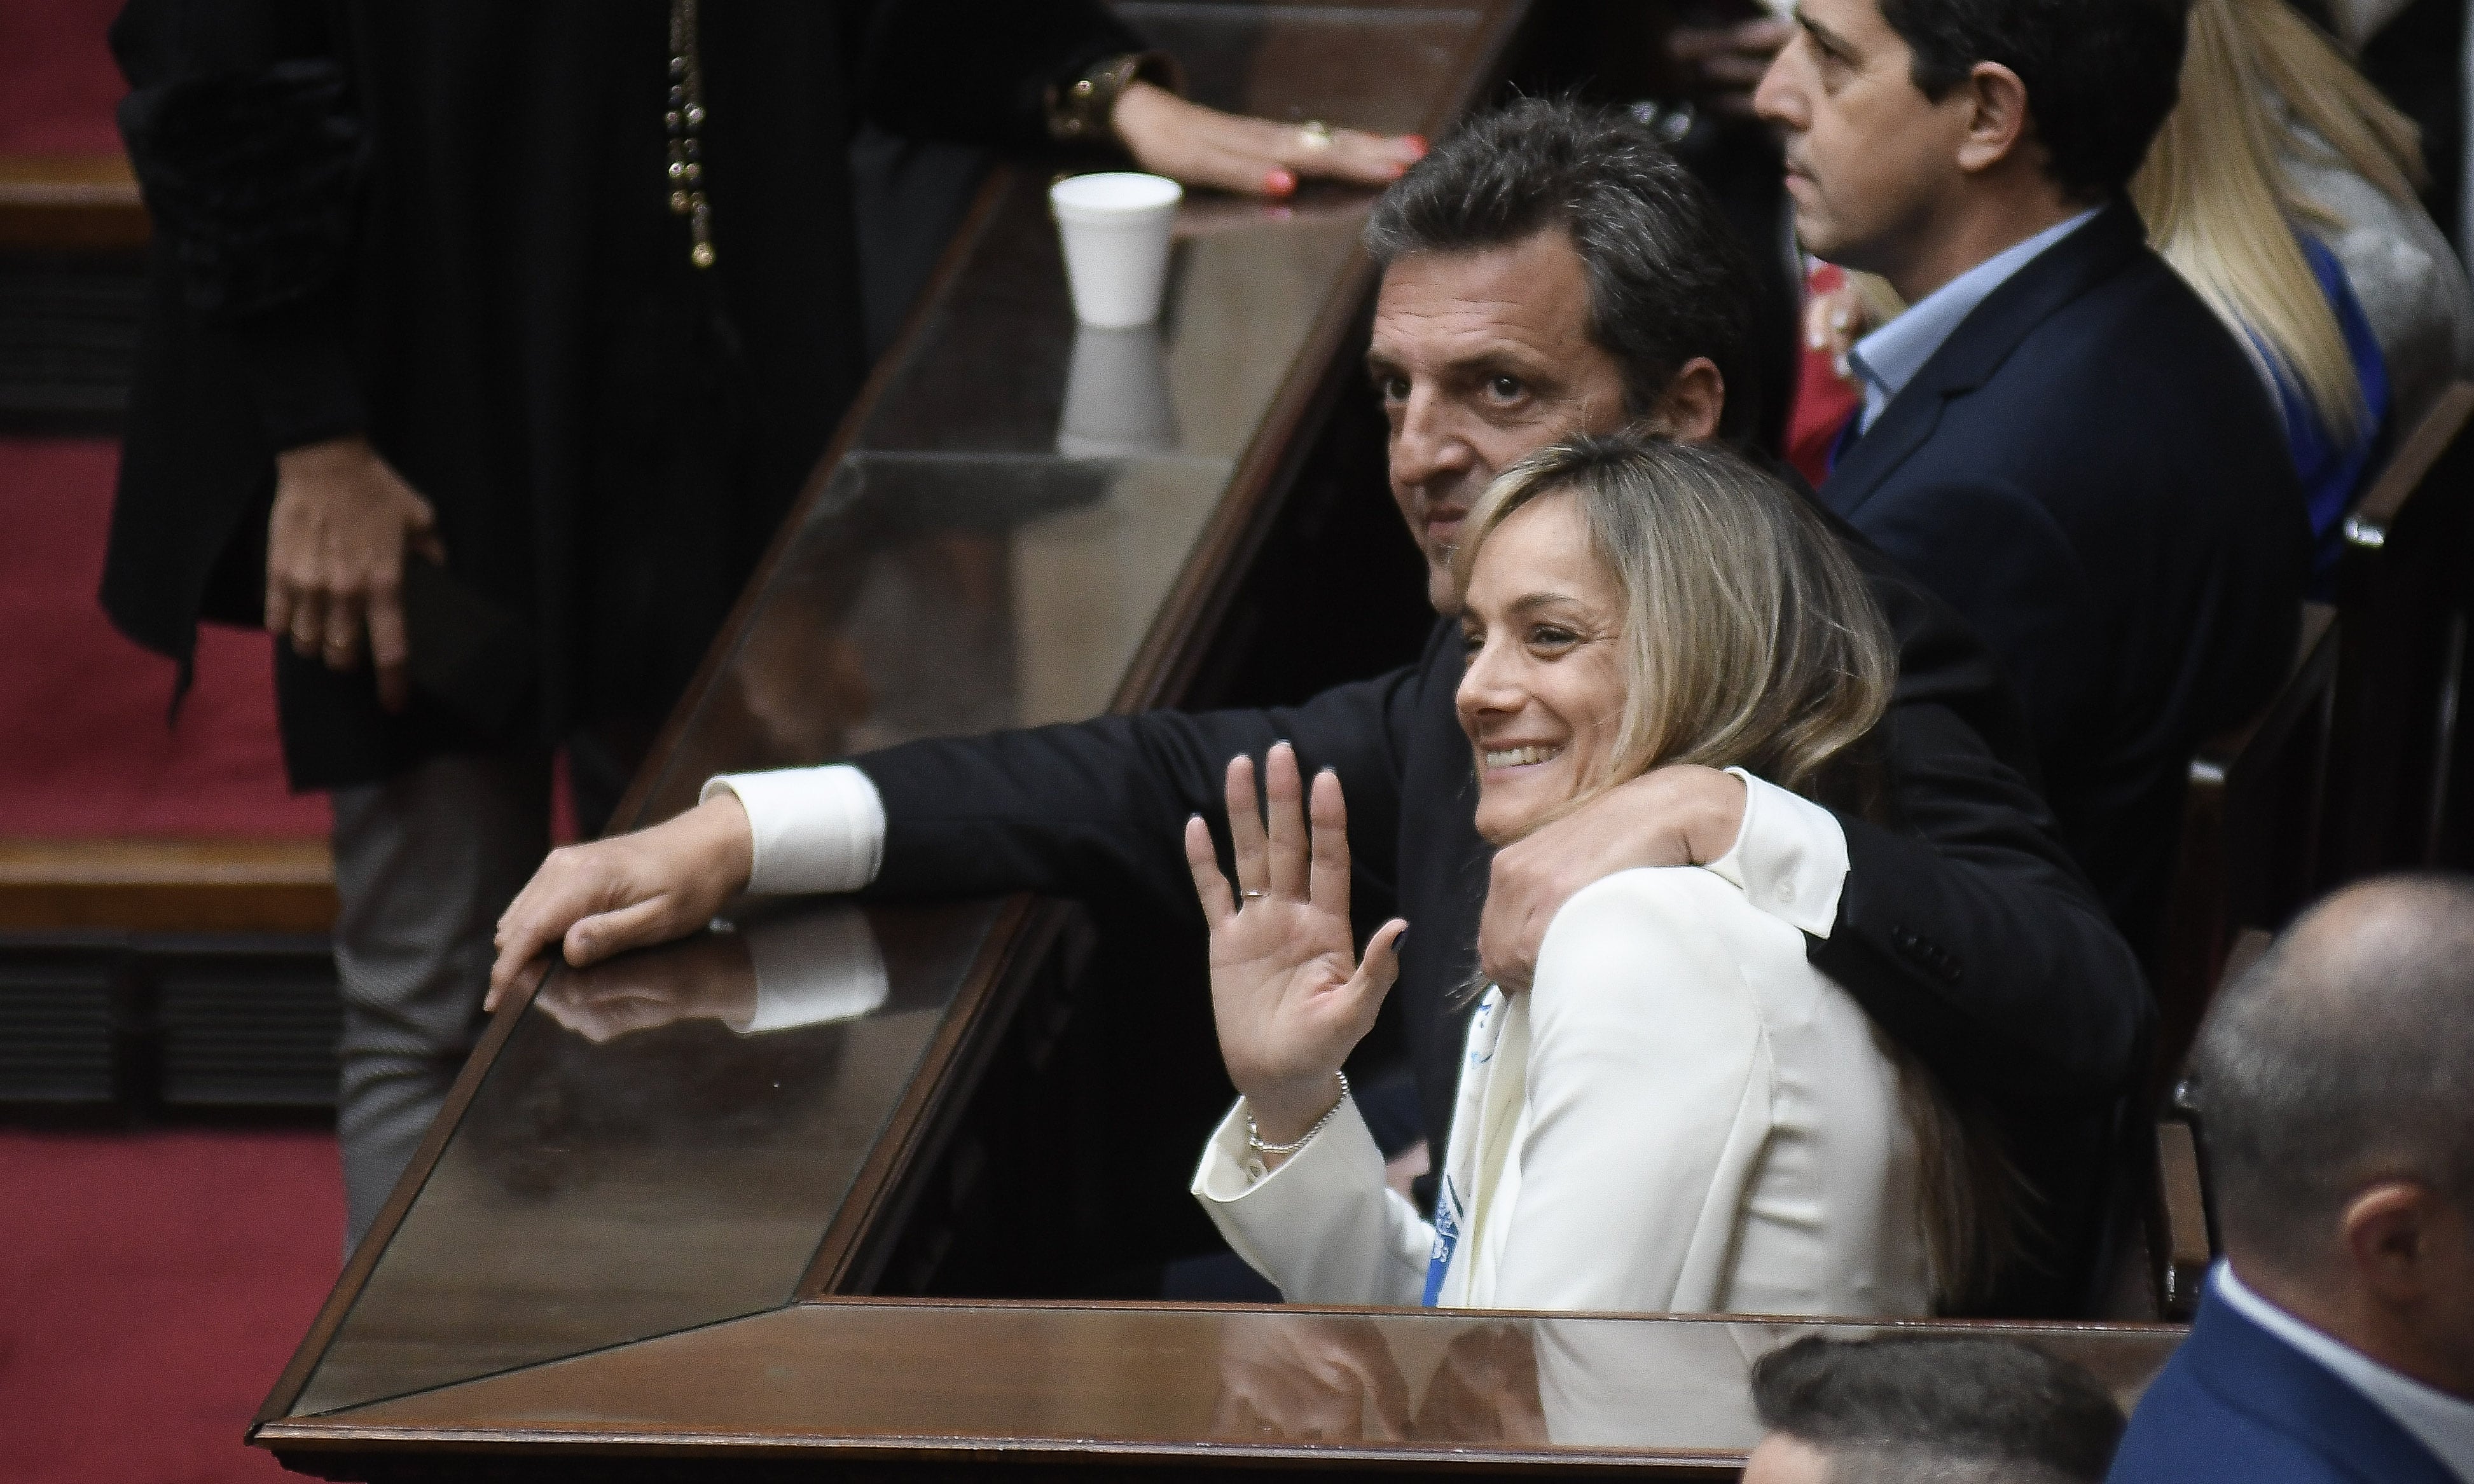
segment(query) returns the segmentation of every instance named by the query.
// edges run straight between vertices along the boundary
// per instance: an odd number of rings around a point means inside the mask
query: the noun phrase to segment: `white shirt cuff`
[[[1843,827],[1827,808],[1735,768],[1726,769],[1746,785],[1747,796],[1738,836],[1729,851],[1707,868],[1743,890],[1751,904],[1814,937],[1827,939],[1833,925],[1850,862]]]
[[[846,764],[716,777],[705,784],[699,802],[725,790],[737,796],[748,814],[753,841],[753,864],[747,891],[758,896],[852,892],[872,882],[882,862],[885,820],[881,798],[864,773]]]
[[[1287,1172],[1303,1167],[1309,1174],[1290,1176],[1289,1187],[1312,1183],[1308,1177],[1338,1168],[1343,1185],[1348,1184],[1362,1159],[1363,1147],[1375,1149],[1375,1161],[1379,1168],[1383,1159],[1351,1097],[1345,1097],[1332,1117],[1315,1131],[1277,1167],[1257,1175],[1253,1171],[1256,1161],[1248,1140],[1248,1106],[1242,1096],[1212,1134],[1191,1187],[1193,1193],[1207,1203],[1234,1203]]]
[[[756,1007],[747,1021],[726,1020],[740,1034],[751,1035],[865,1017],[883,1005],[889,990],[885,963],[864,914],[853,905],[837,904],[821,910],[750,924],[740,929],[756,981]]]

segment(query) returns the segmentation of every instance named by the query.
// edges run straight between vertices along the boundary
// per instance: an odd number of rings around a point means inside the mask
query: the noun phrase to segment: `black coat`
[[[1980,303],[1838,461],[1821,498],[1967,618],[2002,659],[2026,709],[2046,787],[2064,838],[2135,944],[2147,945],[2170,870],[2187,767],[2200,741],[2263,706],[2292,658],[2310,547],[2304,503],[2276,412],[2233,336],[2178,275],[2147,248],[2137,213],[2119,202],[2022,269]]]
[[[1993,1109],[2025,1175],[2048,1196],[2046,1267],[1999,1296],[1999,1312],[2066,1312],[2085,1281],[2097,1185],[2153,1012],[2138,965],[2059,843],[2042,801],[2003,755],[2031,768],[2016,706],[1988,654],[1950,611],[1851,535],[1901,646],[1899,697],[1885,725],[1893,826],[1842,816],[1852,865],[1831,934],[1808,941],[1811,959],[1964,1096]],[[1227,759],[1291,739],[1305,770],[1337,769],[1348,806],[1359,934],[1395,914],[1412,922],[1398,986],[1429,1140],[1446,1145],[1465,1023],[1451,997],[1476,975],[1475,940],[1492,854],[1475,832],[1473,756],[1452,703],[1464,667],[1457,625],[1439,622],[1419,663],[1275,711],[1150,712],[981,737],[912,742],[853,759],[879,788],[888,820],[882,868],[869,895],[890,899],[1028,890],[1143,908],[1183,927],[1199,970],[1203,929],[1180,843],[1186,819],[1220,817]]]
[[[907,134],[1018,144],[1039,139],[1043,86],[1138,42],[1094,0],[738,1],[702,6],[703,148],[718,262],[707,273],[691,267],[686,223],[667,209],[667,0],[133,0],[112,29],[112,49],[133,87],[121,124],[158,231],[102,600],[124,633],[185,664],[200,617],[255,625],[261,616],[265,532],[276,451],[359,431],[435,506],[453,574],[521,618],[537,651],[538,694],[516,737],[477,737],[427,704],[387,718],[366,673],[340,678],[282,651],[278,676],[287,764],[296,787],[371,782],[440,749],[561,739],[579,721],[658,722],[695,665],[864,374],[847,146],[859,117]]]

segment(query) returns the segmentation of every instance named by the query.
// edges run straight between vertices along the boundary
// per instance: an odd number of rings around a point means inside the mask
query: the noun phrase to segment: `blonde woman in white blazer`
[[[1335,775],[1302,788],[1293,754],[1276,747],[1267,760],[1268,829],[1248,758],[1232,762],[1226,782],[1237,887],[1232,893],[1201,819],[1188,825],[1187,850],[1211,930],[1213,994],[1224,1057],[1242,1098],[1209,1141],[1192,1188],[1235,1250],[1294,1302],[1513,1308],[1892,1316],[1927,1314],[1989,1262],[1955,1117],[1841,988],[1809,966],[1799,931],[1749,903],[1732,853],[1704,867],[1623,871],[1576,893],[1552,922],[1527,993],[1485,987],[1472,1019],[1434,1221],[1395,1192],[1339,1070],[1396,975],[1396,919],[1355,960],[1348,922],[1345,805]],[[1457,704],[1476,754],[1479,832],[1500,847],[1597,793],[1660,766],[1723,766],[1745,785],[1747,813],[1819,809],[1796,791],[1844,773],[1890,697],[1896,652],[1856,568],[1802,499],[1729,453],[1663,443],[1601,438],[1557,444],[1505,472],[1467,517],[1456,569],[1470,657]]]

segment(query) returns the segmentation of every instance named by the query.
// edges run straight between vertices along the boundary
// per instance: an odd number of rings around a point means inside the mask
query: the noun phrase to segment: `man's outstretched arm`
[[[839,765],[717,778],[697,806],[647,830],[554,850],[500,920],[489,1002],[544,970],[552,949],[577,967],[700,929],[737,895],[861,891],[878,899],[959,898],[1017,891],[1132,902],[1184,918],[1195,914],[1180,840],[1187,818],[1215,811],[1227,760],[1242,752],[1259,757],[1275,740],[1292,740],[1307,772],[1336,769],[1348,795],[1359,895],[1376,911],[1390,902],[1397,826],[1402,729],[1418,684],[1418,671],[1336,687],[1297,707],[1258,711],[1155,712],[967,738],[930,739],[890,747]]]

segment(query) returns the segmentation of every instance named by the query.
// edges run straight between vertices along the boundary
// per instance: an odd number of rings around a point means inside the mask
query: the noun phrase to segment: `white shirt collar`
[[[2474,1401],[2456,1398],[2389,1368],[2286,1312],[2243,1283],[2226,1261],[2219,1260],[2212,1271],[2211,1281],[2217,1296],[2243,1316],[2340,1376],[2416,1438],[2460,1478],[2474,1484]]]
[[[1849,365],[1862,382],[1863,395],[1858,431],[1869,428],[1882,411],[1983,299],[2037,256],[2098,215],[2101,208],[2091,208],[2007,248],[1954,277],[1856,344],[1849,353]]]

